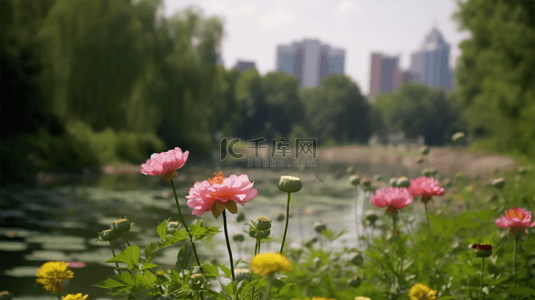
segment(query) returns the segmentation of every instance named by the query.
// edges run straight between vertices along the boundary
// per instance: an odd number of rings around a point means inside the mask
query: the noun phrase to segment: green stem
[[[227,248],[229,253],[230,263],[232,274],[232,280],[235,281],[235,276],[233,262],[232,252],[230,246],[230,242],[229,242],[227,226],[226,215],[225,210],[223,210],[222,216],[223,214],[224,231],[226,240]]]
[[[517,233],[515,238],[514,251],[513,257],[514,273],[514,287],[516,291],[517,272],[516,265],[516,258],[517,246],[518,240],[520,236],[520,233]],[[515,299],[515,296],[513,296],[513,300]]]
[[[470,278],[468,274],[467,276],[468,288],[469,298],[472,299],[471,287]]]
[[[270,275],[268,276],[267,276],[269,283],[267,289],[267,293],[265,298],[263,299],[266,300],[270,300],[269,296],[270,296],[271,289],[272,283],[272,277],[275,275]]]
[[[121,235],[127,244],[128,246],[132,246],[130,244],[123,233],[121,233]]]
[[[484,265],[484,257],[482,257],[482,263],[481,272],[480,289],[478,299],[481,299],[483,283],[483,279]]]
[[[429,221],[428,214],[427,202],[424,203],[426,217],[427,221],[428,229],[430,229],[430,225]]]
[[[201,273],[204,273],[202,266],[199,260],[195,246],[193,240],[193,238],[184,220],[183,216],[181,212],[180,206],[178,202],[178,199],[175,186],[173,181],[171,178],[170,180],[174,195],[176,204],[179,214],[181,221],[187,232],[190,238],[190,243],[191,243],[195,258],[200,268]],[[201,292],[201,299],[204,299],[202,291]]]
[[[355,211],[356,225],[357,243],[357,248],[360,248],[360,243],[359,236],[360,238],[359,225],[358,207],[358,187],[355,187],[356,194],[355,205]]]
[[[394,244],[397,239],[395,231],[396,231],[396,225],[395,218],[396,214],[392,214],[392,219],[393,229],[392,234],[391,253],[391,257],[395,259],[394,251],[395,246]],[[399,284],[398,285],[399,287]]]
[[[113,256],[115,257],[115,253],[112,245],[112,241],[109,241]],[[120,272],[118,264],[119,263],[115,262],[117,268],[119,272],[120,274],[121,272],[121,270]]]
[[[280,253],[282,254],[285,241],[288,227],[289,212],[290,196],[291,193],[288,193],[287,204],[286,216],[285,229],[282,242],[281,247]]]
[[[255,257],[260,251],[260,238],[258,238],[256,239],[255,250]],[[254,294],[255,286],[253,286],[252,289],[251,296],[251,300],[254,298]],[[254,276],[254,272],[252,275]]]
[[[507,206],[508,207],[509,207],[509,203],[507,198],[506,197],[504,191],[503,193],[503,189],[500,189],[500,191],[505,202]]]

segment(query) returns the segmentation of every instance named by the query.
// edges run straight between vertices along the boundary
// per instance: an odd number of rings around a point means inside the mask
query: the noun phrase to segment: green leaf
[[[190,228],[190,232],[195,242],[196,241],[200,241],[217,233],[220,232],[218,227],[213,226],[211,227],[203,227],[203,225],[201,221],[199,221],[192,224],[191,224]]]
[[[289,292],[292,286],[297,285],[294,283],[288,283],[279,290],[277,294],[277,297],[280,297],[284,295]],[[288,294],[287,296],[289,296]]]
[[[143,265],[142,264],[141,270],[144,270],[156,267],[160,266],[159,265],[152,263],[147,263]]]
[[[132,269],[138,269],[138,263],[140,252],[139,247],[137,246],[130,246],[126,248],[125,249],[125,250],[120,253],[113,258],[105,262],[106,263],[117,262],[121,262],[125,263]]]
[[[150,271],[146,271],[145,273],[144,271],[143,277],[145,281],[148,285],[148,287],[152,287],[153,286],[156,281],[157,283],[157,278],[155,274],[154,274]]]
[[[189,270],[191,267],[193,263],[193,252],[190,243],[185,243],[182,247],[177,256],[177,261],[176,266],[179,271],[184,270]]]
[[[206,277],[218,277],[219,275],[219,271],[217,267],[218,266],[208,265],[202,265],[203,270]]]
[[[111,289],[119,287],[124,287],[128,285],[111,278],[109,279],[108,279],[93,286],[96,286],[102,288]]]
[[[158,248],[158,243],[156,242],[151,242],[150,244],[146,246],[144,251],[146,260],[145,261],[146,263],[150,263],[154,257],[154,256],[153,252],[157,250]]]
[[[157,232],[161,240],[165,240],[167,232],[167,226],[170,220],[170,218],[167,219],[162,222],[162,223],[157,226]]]
[[[225,277],[230,278],[231,276],[231,270],[228,268],[222,265],[218,265],[223,272],[224,272],[225,276]]]
[[[234,291],[234,287],[233,283],[235,283],[231,281],[227,286],[226,286],[221,283],[220,284],[227,295],[232,296],[235,294]]]

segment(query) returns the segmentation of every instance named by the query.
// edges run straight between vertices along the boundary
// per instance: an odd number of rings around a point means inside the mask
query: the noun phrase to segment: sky
[[[399,55],[399,67],[403,70],[408,70],[410,63],[410,54],[420,49],[425,37],[435,24],[450,47],[449,66],[454,69],[456,60],[460,53],[458,46],[461,41],[470,37],[469,31],[458,31],[458,24],[452,19],[452,15],[457,9],[456,0],[285,0],[164,0],[164,15],[169,16],[190,6],[201,7],[205,17],[217,16],[223,20],[225,33],[222,43],[222,58],[226,68],[232,68],[239,59],[254,61],[261,76],[276,69],[276,46],[282,44],[287,44],[307,38],[313,38],[337,48],[346,50],[344,71],[359,87],[364,96],[368,94],[370,81],[371,52],[378,52],[393,56]]]

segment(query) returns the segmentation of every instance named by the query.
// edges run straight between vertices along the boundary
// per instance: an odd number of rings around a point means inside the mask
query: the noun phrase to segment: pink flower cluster
[[[396,214],[398,209],[404,208],[412,203],[413,198],[409,192],[406,188],[396,188],[390,187],[390,188],[379,190],[376,193],[371,199],[371,203],[376,206],[380,208],[384,207],[388,207],[387,213],[392,214]]]
[[[422,200],[425,204],[431,200],[431,196],[442,195],[444,194],[444,188],[440,187],[437,181],[432,178],[423,176],[411,180],[411,183],[408,189],[411,195],[414,197],[422,196]]]
[[[526,234],[525,230],[526,228],[535,226],[535,222],[531,223],[531,212],[525,210],[521,208],[515,208],[507,210],[505,215],[501,215],[499,219],[495,220],[495,223],[501,228],[510,228],[510,236],[516,236],[518,233],[523,232]]]

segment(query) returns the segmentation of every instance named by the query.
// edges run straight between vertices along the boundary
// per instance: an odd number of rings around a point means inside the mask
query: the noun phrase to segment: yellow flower
[[[270,253],[257,254],[251,261],[251,268],[255,274],[258,274],[263,276],[267,275],[271,275],[279,270],[283,270],[287,272],[291,271],[291,265],[288,259],[279,253],[270,252]]]
[[[38,278],[35,280],[39,283],[43,284],[45,289],[50,292],[54,293],[58,293],[63,289],[59,283],[66,279],[70,279],[74,277],[74,273],[68,268],[69,264],[65,262],[54,261],[56,262],[48,262],[42,265],[38,270],[36,274]]]
[[[411,300],[435,300],[438,298],[436,297],[437,291],[433,290],[429,287],[425,285],[420,283],[416,283],[415,285],[410,288],[409,295]]]
[[[86,300],[88,297],[88,295],[83,296],[82,293],[77,293],[79,294],[68,294],[67,296],[63,297],[62,296],[62,300]]]

